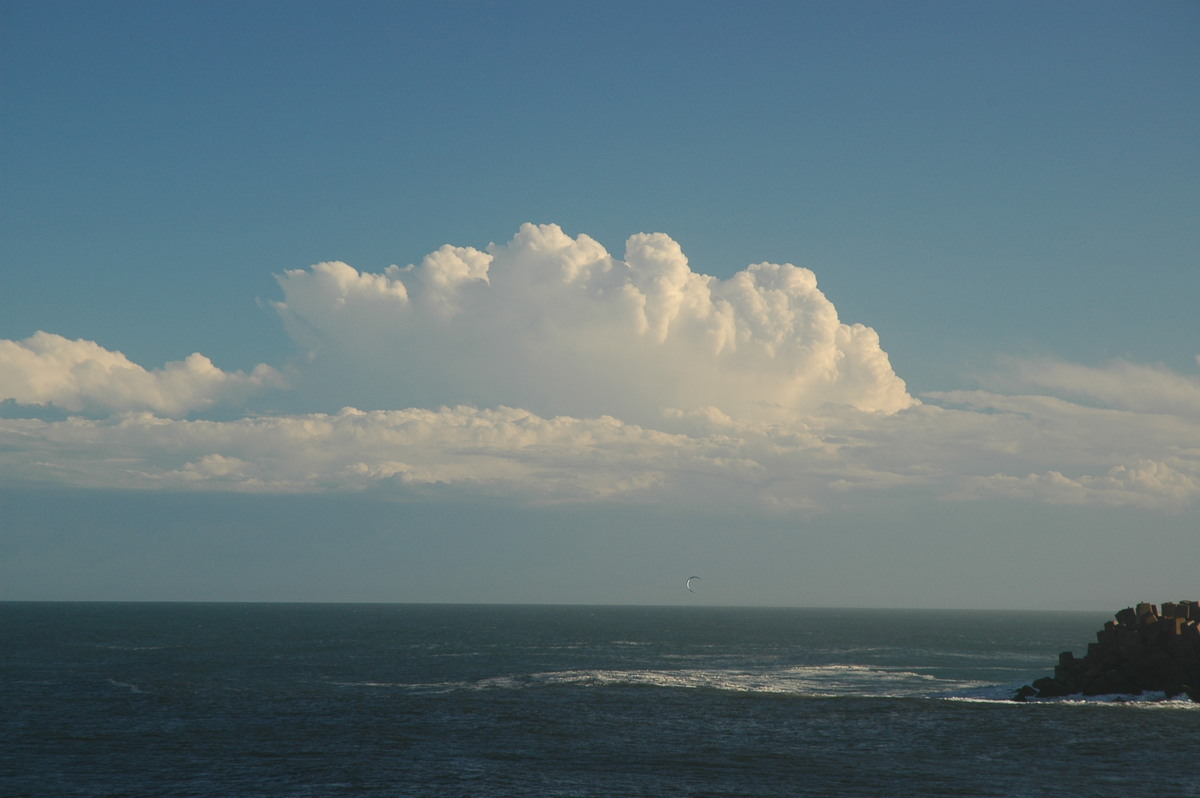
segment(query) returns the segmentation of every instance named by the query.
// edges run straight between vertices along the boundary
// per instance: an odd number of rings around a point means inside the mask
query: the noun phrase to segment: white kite
[[[693,581],[701,578],[697,576],[690,576],[686,581],[686,586],[689,592],[695,593],[691,586]]]

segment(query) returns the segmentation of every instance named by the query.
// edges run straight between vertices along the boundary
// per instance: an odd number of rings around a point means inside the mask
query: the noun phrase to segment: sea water
[[[0,796],[1115,796],[1200,796],[1200,705],[1184,701],[1095,699],[1018,703],[1007,700],[1018,686],[1051,672],[1061,649],[1081,653],[1108,616],[1098,613],[552,606],[0,603]]]

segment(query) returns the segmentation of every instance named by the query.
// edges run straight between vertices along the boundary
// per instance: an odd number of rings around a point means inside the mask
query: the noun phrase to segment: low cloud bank
[[[1170,512],[1184,511],[1200,497],[1200,424],[1153,414],[1088,408],[1057,400],[967,392],[931,397],[932,402],[887,416],[850,410],[794,427],[734,420],[717,412],[680,414],[656,430],[612,418],[543,417],[518,408],[360,411],[249,418],[232,421],[170,420],[146,413],[105,420],[0,420],[0,480],[62,483],[91,487],[289,493],[361,492],[388,498],[502,496],[530,503],[613,501],[687,507],[740,508],[753,512],[816,512],[862,501],[882,491],[912,491],[949,501],[1001,497],[1048,503],[1139,507]]]
[[[111,351],[94,342],[39,331],[23,341],[0,340],[0,399],[27,405],[52,405],[74,413],[108,414],[135,411],[150,411],[167,416],[180,416],[221,403],[236,402],[266,387],[282,387],[282,378],[274,369],[260,363],[251,373],[221,371],[204,355],[195,352],[181,361],[168,362],[162,369],[148,370],[131,361],[121,352]]]

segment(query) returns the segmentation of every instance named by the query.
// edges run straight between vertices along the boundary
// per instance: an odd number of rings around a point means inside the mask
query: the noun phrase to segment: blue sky
[[[0,484],[3,598],[672,602],[1106,608],[1195,590],[1187,557],[1156,557],[1156,568],[1127,570],[1140,551],[1193,550],[1200,525],[1200,218],[1200,12],[1194,3],[223,3],[39,3],[0,2]],[[682,578],[703,571],[705,594],[681,593]]]

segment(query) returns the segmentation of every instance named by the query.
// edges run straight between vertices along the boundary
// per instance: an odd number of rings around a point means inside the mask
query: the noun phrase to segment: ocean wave
[[[1014,702],[1012,697],[1023,684],[995,685],[965,692],[940,696],[946,700],[970,703],[1001,703],[1016,707],[1038,705],[1045,707],[1064,706],[1111,707],[1118,708],[1125,707],[1152,710],[1179,710],[1200,711],[1200,704],[1184,697],[1168,698],[1164,692],[1147,692],[1140,694],[1115,694],[1088,696],[1077,694],[1063,697],[1045,698],[1030,697],[1023,702]]]
[[[702,689],[743,693],[784,694],[811,697],[831,696],[922,697],[995,687],[984,682],[949,679],[915,671],[850,664],[829,664],[791,667],[777,670],[720,669],[575,669],[489,677],[473,680],[434,682],[338,682],[339,686],[401,689],[423,693],[441,693],[459,691],[516,690],[544,687],[643,687],[677,689]]]
[[[1098,706],[1113,707],[1129,707],[1143,709],[1181,709],[1195,711],[1200,711],[1200,704],[1182,696],[1169,699],[1164,692],[1146,692],[1141,694],[1111,694],[1091,696],[1075,695],[1045,699],[1029,698],[1026,703],[1038,705]]]
[[[127,689],[132,694],[141,694],[146,693],[139,686],[133,683],[115,680],[110,678],[107,682],[116,687]]]

